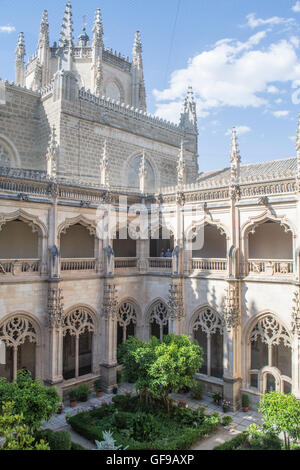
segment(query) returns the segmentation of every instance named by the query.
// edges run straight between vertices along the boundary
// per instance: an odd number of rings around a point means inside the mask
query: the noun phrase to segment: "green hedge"
[[[231,440],[220,445],[214,448],[214,450],[282,450],[282,443],[280,439],[276,436],[268,433],[265,434],[261,432],[249,440],[249,435],[247,431],[245,431],[238,435]]]
[[[128,450],[145,450],[149,449],[158,450],[182,450],[189,449],[193,443],[211,434],[217,427],[220,419],[216,416],[208,416],[204,415],[203,410],[195,411],[188,409],[174,407],[169,415],[157,406],[148,406],[144,408],[136,397],[128,398],[116,396],[113,404],[103,406],[100,408],[78,414],[72,417],[68,418],[68,423],[72,426],[73,430],[92,442],[103,440],[102,431],[111,430],[115,439],[117,445],[128,446]],[[141,414],[149,416],[149,421],[145,420],[145,425],[148,425],[151,420],[155,422],[154,437],[146,442],[137,441],[133,436],[134,424]],[[136,410],[131,412],[124,410],[126,402],[129,407]]]
[[[78,444],[71,441],[71,434],[67,431],[54,431],[50,429],[46,429],[44,430],[40,430],[35,433],[36,440],[44,439],[47,443],[48,441],[51,450],[86,450],[85,448]]]

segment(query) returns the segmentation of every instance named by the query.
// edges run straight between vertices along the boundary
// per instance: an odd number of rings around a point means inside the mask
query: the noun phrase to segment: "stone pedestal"
[[[103,364],[100,366],[100,370],[102,385],[103,391],[106,393],[112,393],[113,388],[118,385],[117,384],[117,363],[113,364]]]
[[[240,400],[240,391],[242,382],[242,378],[232,378],[224,376],[223,379],[223,396],[224,400],[229,401],[231,404],[231,410],[236,411],[240,408],[241,405]]]

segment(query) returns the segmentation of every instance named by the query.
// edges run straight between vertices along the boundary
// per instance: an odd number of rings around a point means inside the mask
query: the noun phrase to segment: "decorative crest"
[[[185,129],[188,130],[196,131],[197,133],[197,123],[196,104],[194,98],[193,88],[189,85],[187,95],[184,101],[183,106],[183,107],[180,119],[180,126]]]

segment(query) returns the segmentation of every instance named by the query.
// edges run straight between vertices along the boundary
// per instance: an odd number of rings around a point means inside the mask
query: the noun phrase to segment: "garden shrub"
[[[67,431],[54,431],[50,429],[46,429],[44,430],[40,430],[35,433],[35,438],[38,439],[42,439],[49,443],[50,449],[51,450],[71,450],[72,443],[71,440],[71,436],[69,432]]]
[[[114,414],[114,423],[117,428],[122,429],[123,429],[132,424],[132,413],[124,412],[126,411],[121,411],[117,410]]]
[[[72,451],[77,450],[79,451],[84,450],[88,450],[82,446],[81,445],[77,443],[72,441],[71,445],[71,449],[70,450]]]

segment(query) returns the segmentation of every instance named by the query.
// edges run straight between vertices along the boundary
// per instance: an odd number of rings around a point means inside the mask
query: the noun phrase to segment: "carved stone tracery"
[[[20,315],[17,315],[8,319],[0,326],[0,339],[5,343],[7,347],[13,347],[15,350],[27,340],[32,343],[37,343],[37,332],[35,327],[33,323],[27,318]]]
[[[291,347],[291,340],[290,336],[285,327],[281,325],[277,319],[271,314],[265,316],[258,320],[256,324],[251,333],[249,341],[254,342],[260,338],[262,342],[269,346],[274,345],[279,345],[282,339],[284,346]]]
[[[238,283],[234,283],[236,284],[231,284],[227,287],[226,292],[225,302],[224,317],[226,327],[228,332],[240,325],[240,300],[239,287]]]
[[[83,334],[87,332],[93,333],[95,331],[95,327],[92,315],[86,307],[80,307],[75,309],[66,315],[63,320],[63,333],[64,337],[68,332],[72,336],[78,337]]]
[[[162,328],[168,324],[169,318],[169,311],[166,304],[162,302],[157,302],[152,308],[150,315],[150,323],[154,323],[155,322]]]
[[[200,329],[209,336],[210,336],[218,332],[223,335],[223,329],[224,325],[222,320],[219,314],[210,308],[205,308],[200,311],[193,324],[193,331]]]

